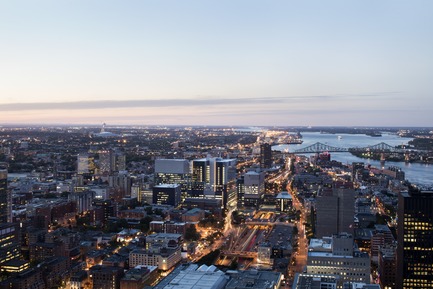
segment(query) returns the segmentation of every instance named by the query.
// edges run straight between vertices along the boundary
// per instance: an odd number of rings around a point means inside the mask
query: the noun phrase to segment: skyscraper
[[[262,171],[250,171],[244,174],[243,179],[239,179],[237,182],[238,202],[238,206],[241,207],[245,206],[250,207],[259,207],[262,203],[265,190],[265,173]]]
[[[317,217],[316,236],[320,238],[326,236],[343,232],[353,233],[353,223],[355,212],[355,191],[350,183],[345,184],[335,183],[332,191],[323,191],[317,199],[316,212]]]
[[[89,154],[87,153],[79,153],[77,156],[77,174],[89,174],[89,173],[93,174],[94,172],[95,167],[94,165],[94,161],[93,157],[89,156]]]
[[[0,224],[2,224],[13,221],[12,220],[11,215],[11,195],[9,191],[8,190],[7,178],[8,174],[6,169],[0,169]]]
[[[233,186],[236,178],[236,159],[206,158],[202,159],[193,160],[192,165],[192,188],[190,197],[201,197],[221,199],[225,209],[229,198],[228,195],[228,187],[229,183],[233,182]],[[232,197],[236,197],[235,192]]]
[[[121,171],[126,170],[126,158],[123,152],[116,150],[108,149],[110,150],[105,150],[99,151],[99,172],[102,174],[107,173],[109,174],[115,171]]]
[[[187,190],[191,188],[191,180],[190,165],[188,160],[184,159],[156,159],[155,162],[154,181],[155,185],[168,184],[180,184],[181,186],[182,193],[185,197]]]
[[[408,192],[403,192],[399,194],[398,213],[398,220],[397,235],[398,239],[397,252],[397,267],[396,288],[432,288],[433,274],[433,191],[425,191],[411,190]]]
[[[272,165],[272,154],[271,145],[266,143],[260,145],[260,167],[263,168],[270,168]]]

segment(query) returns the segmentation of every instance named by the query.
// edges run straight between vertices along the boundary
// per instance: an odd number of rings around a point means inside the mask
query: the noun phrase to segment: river
[[[357,147],[364,147],[374,145],[383,142],[393,146],[404,144],[406,144],[413,139],[399,137],[398,135],[388,134],[382,134],[382,137],[373,137],[362,134],[324,134],[317,132],[302,132],[303,138],[303,144],[289,145],[279,145],[272,148],[275,150],[288,150],[291,152],[298,149],[303,148],[318,142],[331,146],[344,148]],[[406,179],[412,183],[424,186],[433,186],[433,165],[429,164],[414,163],[396,162],[387,161],[384,167],[393,166],[400,167],[405,173]],[[364,159],[354,156],[350,152],[335,153],[331,153],[331,159],[347,164],[351,164],[353,162],[363,162],[379,168],[382,166],[379,161],[368,159]]]

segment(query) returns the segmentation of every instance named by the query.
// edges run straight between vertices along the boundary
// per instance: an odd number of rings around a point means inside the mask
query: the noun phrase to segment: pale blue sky
[[[0,1],[0,124],[27,123],[153,124],[260,125],[322,125],[433,126],[433,1],[363,0],[319,1],[178,1],[77,1]]]

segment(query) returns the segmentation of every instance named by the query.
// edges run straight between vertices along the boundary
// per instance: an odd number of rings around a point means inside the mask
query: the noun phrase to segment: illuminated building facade
[[[0,225],[0,266],[2,266],[6,263],[10,261],[19,259],[21,256],[20,235],[19,226],[15,223],[5,223]]]
[[[169,248],[155,245],[148,249],[137,249],[130,252],[129,259],[129,267],[135,267],[140,265],[149,266],[156,266],[159,270],[166,271],[173,267],[181,261],[181,250],[180,246]]]
[[[254,207],[258,208],[262,204],[265,191],[265,172],[257,171],[250,171],[245,173],[242,178],[237,180],[238,206],[243,207]]]
[[[105,150],[99,151],[99,173],[102,174],[109,174],[115,171],[122,171],[126,170],[126,158],[123,152],[117,151],[116,151],[109,149],[110,150]]]
[[[180,184],[181,186],[182,195],[185,196],[187,192],[191,185],[191,178],[190,165],[188,160],[184,159],[155,159],[155,164],[154,181],[155,185],[170,184]]]
[[[277,210],[283,212],[289,211],[292,207],[292,205],[293,201],[291,196],[287,191],[283,191],[278,194],[276,198],[277,202]]]
[[[88,155],[90,154],[87,153],[79,153],[77,156],[77,174],[93,174],[95,170],[94,158]]]
[[[397,233],[398,237],[397,254],[397,269],[396,288],[433,288],[433,191],[413,191],[400,193],[398,207],[398,222]]]
[[[339,286],[344,282],[355,282],[370,283],[370,259],[368,254],[355,249],[352,234],[341,233],[331,236],[333,237],[325,237],[322,239],[311,239],[309,249],[307,261],[307,274],[316,274],[335,275],[339,276]]]
[[[181,200],[181,186],[177,184],[161,184],[163,185],[154,186],[153,191],[153,204],[166,205],[170,205],[175,207],[179,205]]]
[[[228,195],[230,185],[234,184],[236,177],[236,159],[207,158],[203,159],[192,160],[192,188],[189,192],[188,197],[193,198],[210,198],[221,199],[223,207],[226,208],[229,199],[237,197],[235,192],[232,197]]]

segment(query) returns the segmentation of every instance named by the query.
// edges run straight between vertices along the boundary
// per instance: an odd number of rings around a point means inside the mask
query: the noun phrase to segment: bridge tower
[[[410,153],[409,152],[405,152],[404,157],[405,158],[405,162],[410,162]]]
[[[380,163],[382,167],[384,167],[386,159],[385,157],[385,153],[382,152],[380,156]]]

